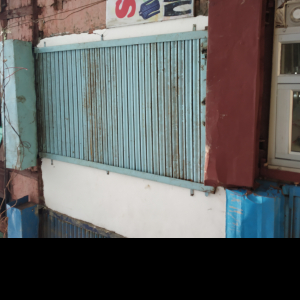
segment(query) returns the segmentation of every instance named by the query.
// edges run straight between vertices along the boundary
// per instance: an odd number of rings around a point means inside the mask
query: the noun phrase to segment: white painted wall
[[[44,193],[47,206],[52,209],[75,218],[83,220],[131,238],[169,238],[174,237],[191,238],[225,238],[225,224],[226,198],[224,189],[219,188],[216,194],[206,197],[204,193],[195,191],[195,196],[191,198],[189,189],[181,188],[123,175],[112,173],[108,176],[105,171],[55,161],[52,167],[50,159],[42,159],[42,169],[44,185]],[[198,17],[166,22],[95,31],[96,34],[86,34],[49,38],[42,41],[39,46],[51,46],[101,40],[99,35],[104,34],[104,40],[117,39],[150,35],[190,31],[193,29],[193,24],[197,24],[197,30],[203,30],[208,23],[207,17]]]

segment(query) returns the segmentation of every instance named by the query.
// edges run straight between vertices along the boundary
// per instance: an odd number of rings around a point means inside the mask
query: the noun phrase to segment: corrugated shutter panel
[[[48,154],[76,159],[197,183],[204,182],[205,136],[205,109],[206,59],[202,51],[205,44],[204,31],[175,35],[159,36],[162,42],[155,42],[158,37],[150,37],[148,42],[145,38],[121,41],[118,47],[114,41],[100,42],[96,46],[90,45],[88,49],[77,49],[79,45],[69,46],[65,49],[58,47],[39,49],[37,75],[39,94],[38,102],[40,138],[39,143],[41,156],[52,158]]]

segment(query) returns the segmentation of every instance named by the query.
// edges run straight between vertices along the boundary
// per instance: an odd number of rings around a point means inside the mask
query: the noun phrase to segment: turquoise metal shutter
[[[185,33],[81,44],[36,49],[37,57],[37,72],[39,95],[38,107],[39,115],[39,156],[97,168],[203,191],[212,192],[213,188],[204,186],[205,141],[206,56],[205,51],[207,42],[205,30]]]

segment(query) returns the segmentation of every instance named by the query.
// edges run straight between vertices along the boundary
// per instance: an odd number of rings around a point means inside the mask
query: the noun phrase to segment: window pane
[[[280,73],[283,74],[300,74],[300,43],[296,44],[284,44],[282,45],[281,64],[281,69]]]
[[[294,92],[293,95],[293,109],[292,128],[292,141],[291,150],[294,152],[300,152],[300,92]]]

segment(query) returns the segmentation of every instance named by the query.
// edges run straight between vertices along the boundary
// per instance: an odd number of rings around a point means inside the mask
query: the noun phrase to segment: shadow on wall
[[[195,16],[203,15],[204,16],[208,16],[208,10],[209,4],[209,0],[195,0]]]

